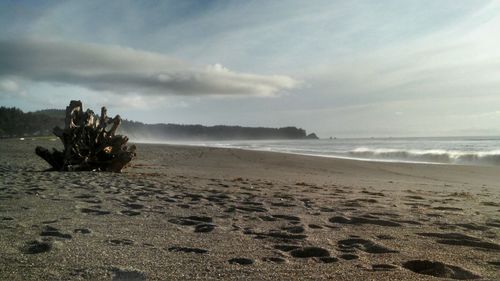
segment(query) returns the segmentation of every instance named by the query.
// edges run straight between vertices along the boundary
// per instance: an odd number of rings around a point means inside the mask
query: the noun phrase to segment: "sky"
[[[17,107],[25,111],[66,107],[72,99],[82,100],[85,106],[98,112],[101,106],[106,106],[110,115],[119,114],[124,118],[149,123],[165,123],[278,127],[297,126],[323,137],[378,137],[500,135],[500,1],[464,0],[422,0],[338,1],[334,0],[236,1],[187,0],[177,1],[6,1],[0,1],[0,106]]]

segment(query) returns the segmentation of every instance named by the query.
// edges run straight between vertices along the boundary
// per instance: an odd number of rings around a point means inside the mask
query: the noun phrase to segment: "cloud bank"
[[[287,76],[277,75],[262,75],[233,72],[219,64],[202,67],[194,66],[161,54],[142,51],[122,47],[70,42],[29,39],[21,40],[0,40],[0,78],[11,77],[39,82],[58,83],[79,86],[98,91],[106,91],[116,93],[137,93],[155,95],[202,95],[225,96],[272,96],[283,90],[293,89],[299,82]]]

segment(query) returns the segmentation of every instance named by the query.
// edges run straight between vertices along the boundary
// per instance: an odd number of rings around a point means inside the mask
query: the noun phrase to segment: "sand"
[[[43,172],[48,166],[33,153],[35,145],[58,146],[57,142],[38,140],[0,140],[0,280],[384,280],[446,280],[461,279],[500,280],[500,167],[486,167],[368,162],[253,151],[199,147],[138,144],[138,160],[120,174],[87,172]]]

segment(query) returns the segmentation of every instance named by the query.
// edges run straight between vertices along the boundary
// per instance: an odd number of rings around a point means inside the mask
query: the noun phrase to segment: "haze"
[[[500,135],[500,1],[490,1],[186,1],[46,1],[1,1],[0,9],[0,105],[18,107],[26,111],[50,108],[64,108],[71,99],[81,99],[86,106],[96,109],[105,104],[111,114],[119,113],[122,117],[147,123],[177,123],[184,124],[261,126],[270,127],[297,126],[324,137]]]

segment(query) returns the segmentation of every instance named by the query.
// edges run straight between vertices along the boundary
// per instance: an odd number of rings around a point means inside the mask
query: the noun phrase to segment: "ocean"
[[[190,142],[186,144],[216,147],[222,147],[264,151],[269,151],[307,155],[342,158],[371,161],[451,164],[480,165],[496,166],[500,165],[500,137],[420,137],[418,138],[346,138],[311,140],[260,140],[210,141]]]

